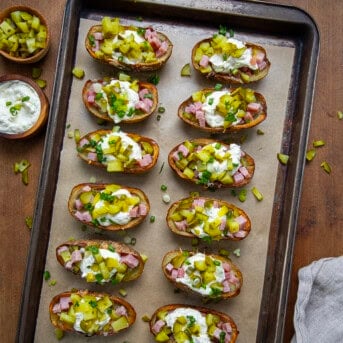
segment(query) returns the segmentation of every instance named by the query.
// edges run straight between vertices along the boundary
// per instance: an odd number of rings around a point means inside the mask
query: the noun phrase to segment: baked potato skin
[[[169,38],[164,34],[160,32],[157,32],[158,37],[162,40],[168,42],[168,48],[166,53],[155,61],[150,63],[141,63],[129,64],[114,58],[104,56],[106,57],[100,59],[96,56],[92,48],[91,41],[88,37],[97,32],[102,32],[102,25],[93,25],[89,30],[86,36],[85,43],[86,49],[90,56],[96,60],[106,64],[114,67],[120,70],[132,72],[144,72],[155,71],[159,69],[167,62],[171,55],[173,49],[173,45]],[[129,26],[124,26],[125,30],[129,28]]]
[[[203,43],[210,43],[212,38],[206,38],[196,43],[192,50],[192,62],[194,69],[198,71],[207,78],[226,83],[237,84],[246,84],[258,81],[266,77],[269,71],[271,64],[270,60],[266,57],[265,61],[266,65],[264,69],[255,74],[251,75],[248,81],[243,79],[240,73],[235,75],[228,73],[221,73],[215,72],[212,68],[212,71],[208,73],[203,73],[200,71],[200,67],[199,63],[195,62],[195,56],[197,48]],[[262,46],[258,45],[248,42],[245,43],[247,48],[252,48],[258,50],[262,52],[267,56],[266,51]]]
[[[207,307],[189,305],[179,304],[169,304],[160,307],[154,312],[149,323],[150,327],[150,332],[155,336],[153,329],[153,327],[157,320],[158,320],[157,315],[160,311],[166,311],[168,312],[173,311],[179,308],[188,308],[196,310],[200,312],[205,315],[210,313],[219,317],[221,321],[225,323],[229,323],[232,328],[232,335],[230,343],[236,342],[239,332],[236,324],[232,318],[228,315],[222,312],[217,311],[213,309],[205,308]],[[173,339],[172,335],[170,339],[167,343],[175,343],[174,337]]]
[[[100,297],[101,298],[108,295],[110,299],[114,304],[125,307],[127,311],[127,316],[129,327],[133,325],[136,319],[136,313],[132,305],[123,299],[118,297],[101,292],[93,292],[86,290],[78,290],[76,291],[66,291],[55,296],[53,298],[50,303],[49,307],[50,321],[55,327],[67,332],[76,333],[83,335],[82,333],[75,331],[73,327],[64,322],[60,320],[58,315],[55,313],[53,313],[53,308],[55,304],[57,304],[62,297],[70,297],[71,293],[76,293],[82,297],[86,295],[92,295],[96,297]],[[103,336],[104,332],[100,331],[93,334],[96,336]],[[118,332],[111,331],[107,333],[107,335],[114,335]]]
[[[144,268],[144,263],[140,254],[134,249],[124,244],[115,241],[101,240],[85,240],[81,239],[79,240],[74,240],[62,243],[56,249],[56,258],[59,263],[64,267],[64,262],[61,256],[58,252],[61,247],[65,246],[69,247],[76,246],[82,248],[90,246],[95,246],[99,248],[108,249],[110,246],[114,248],[117,253],[122,254],[130,254],[134,256],[139,261],[139,265],[126,274],[122,280],[125,282],[132,281],[139,278],[143,272]],[[80,275],[79,272],[74,274]]]
[[[143,121],[148,117],[156,110],[158,103],[158,92],[156,87],[152,84],[147,82],[139,81],[139,88],[140,90],[145,88],[148,89],[152,96],[153,105],[150,111],[146,113],[142,113],[135,115],[130,118],[121,121],[121,123],[126,124],[131,124]],[[87,80],[83,88],[82,93],[82,98],[86,108],[93,115],[97,118],[105,121],[113,123],[113,119],[106,113],[101,112],[95,107],[90,105],[87,97],[87,93],[93,83],[97,82],[101,82],[104,80]]]
[[[191,126],[196,129],[207,132],[212,133],[236,132],[256,126],[265,120],[267,116],[267,107],[266,100],[262,94],[257,92],[254,92],[258,103],[260,103],[262,107],[262,112],[255,118],[251,121],[247,123],[231,125],[226,128],[222,127],[210,127],[209,125],[201,126],[195,121],[189,119],[184,116],[185,108],[194,102],[192,99],[192,96],[187,99],[181,103],[178,109],[178,117],[187,124]],[[207,88],[202,90],[206,93],[210,93],[216,90],[213,88]],[[234,89],[229,89],[228,92],[230,92]]]
[[[140,189],[121,185],[121,189],[124,189],[128,191],[133,195],[138,196],[141,200],[141,202],[145,205],[147,209],[146,214],[138,217],[131,220],[126,224],[121,225],[119,224],[113,224],[109,226],[103,226],[100,222],[98,226],[91,222],[82,222],[89,226],[100,229],[110,231],[117,231],[129,229],[134,227],[138,225],[144,221],[150,210],[150,203],[148,198],[144,192]],[[79,220],[75,214],[76,212],[75,203],[85,187],[90,187],[92,191],[100,192],[106,188],[110,184],[100,183],[84,183],[75,185],[71,191],[68,201],[68,209],[70,214],[77,220]]]
[[[165,254],[162,261],[162,269],[165,276],[169,282],[170,282],[177,288],[188,294],[199,297],[200,296],[205,300],[209,300],[213,299],[218,300],[223,300],[235,297],[239,295],[243,282],[243,276],[240,270],[230,259],[220,255],[212,254],[205,254],[217,260],[219,260],[223,263],[228,263],[233,271],[234,271],[236,276],[239,280],[239,287],[236,288],[236,290],[228,292],[224,292],[217,296],[203,296],[186,285],[182,283],[176,281],[171,278],[170,273],[166,270],[166,266],[170,263],[174,257],[180,256],[185,252],[179,249],[178,250],[171,251]],[[190,257],[196,253],[193,251],[188,251]]]
[[[150,138],[133,133],[127,133],[127,136],[135,140],[139,140],[141,142],[146,142],[151,144],[153,148],[152,161],[148,166],[142,167],[136,164],[131,168],[125,168],[121,173],[135,174],[139,174],[144,173],[154,167],[157,161],[159,154],[159,147],[156,141]],[[96,167],[103,168],[107,166],[100,162],[91,160],[88,158],[87,153],[83,152],[80,146],[80,142],[84,139],[90,139],[93,134],[99,134],[100,136],[104,136],[112,132],[112,130],[101,129],[96,131],[91,132],[80,138],[80,140],[77,145],[78,156],[87,163]]]
[[[222,237],[221,240],[229,240],[238,241],[243,239],[247,237],[251,230],[251,221],[248,215],[240,208],[234,205],[223,200],[214,199],[209,197],[195,197],[191,198],[187,198],[181,199],[173,203],[169,208],[167,212],[166,219],[167,224],[171,231],[177,235],[189,238],[193,238],[198,237],[190,232],[180,230],[174,223],[171,216],[179,206],[183,200],[196,199],[202,198],[206,201],[213,201],[213,200],[217,201],[219,205],[224,205],[233,210],[238,212],[240,216],[242,216],[246,219],[246,223],[245,230],[243,230],[247,232],[246,236],[242,237]]]
[[[253,157],[246,153],[244,157],[247,165],[246,167],[250,175],[250,178],[245,178],[240,182],[235,182],[231,184],[227,184],[219,183],[213,186],[214,189],[222,187],[229,188],[237,188],[242,187],[248,184],[251,180],[253,176],[255,169],[255,163]],[[197,178],[190,179],[184,176],[182,171],[177,167],[175,162],[173,158],[174,153],[176,153],[180,144],[179,144],[173,148],[168,155],[168,163],[171,168],[181,179],[197,184]],[[191,142],[201,146],[205,146],[205,145],[220,142],[216,140],[205,138],[192,139]],[[221,142],[219,143],[223,145],[228,146],[225,142]],[[211,188],[209,187],[203,186],[206,188]]]

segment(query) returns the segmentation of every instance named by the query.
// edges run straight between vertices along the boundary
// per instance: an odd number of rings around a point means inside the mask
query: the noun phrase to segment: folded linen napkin
[[[300,269],[298,274],[299,278],[299,285],[294,315],[294,322],[295,334],[290,343],[343,343],[343,256],[331,258],[324,258],[314,262],[307,266]]]

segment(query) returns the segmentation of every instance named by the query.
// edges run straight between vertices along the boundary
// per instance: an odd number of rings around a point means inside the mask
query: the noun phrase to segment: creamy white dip
[[[108,226],[113,224],[114,223],[121,225],[124,225],[128,223],[131,219],[129,212],[130,210],[133,206],[132,205],[128,207],[128,211],[126,212],[121,211],[115,214],[108,214],[101,216],[98,217],[98,219],[101,223],[102,226]],[[118,190],[118,191],[111,193],[111,195],[116,196],[124,195],[128,198],[132,198],[132,197],[131,193],[127,190],[123,189]],[[95,205],[95,209],[100,208],[106,204],[103,200],[99,200]]]
[[[125,119],[130,118],[129,113],[130,109],[134,110],[136,105],[139,101],[139,94],[131,88],[130,89],[131,83],[127,81],[111,80],[110,85],[117,85],[118,89],[117,88],[116,93],[126,94],[126,111],[125,115],[120,117],[111,107],[107,96],[106,92],[104,92],[101,84],[97,83],[93,85],[93,88],[96,93],[101,93],[103,98],[106,100],[107,107],[107,112],[109,117],[113,119],[114,123],[118,123]]]
[[[122,132],[118,131],[120,132],[112,132],[109,134],[103,137],[101,143],[100,141],[101,149],[106,149],[110,148],[109,139],[114,136],[118,136],[121,137],[121,144],[122,144],[124,148],[126,148],[131,145],[132,149],[129,155],[130,160],[135,159],[133,160],[138,160],[142,158],[142,150],[139,144],[132,139],[126,134]],[[116,159],[113,155],[109,154],[104,154],[104,157],[106,157],[106,161],[110,161]]]
[[[225,59],[223,54],[215,54],[210,57],[210,62],[213,68],[216,72],[225,73],[230,73],[232,70],[241,68],[246,66],[253,70],[259,69],[258,68],[257,64],[251,64],[252,52],[252,48],[247,48],[241,56],[236,58],[237,57],[228,56]],[[238,40],[233,38],[229,38],[226,42],[231,43],[237,46],[237,49],[241,49],[245,46],[242,42]]]
[[[200,331],[198,335],[192,335],[192,339],[194,343],[211,343],[210,337],[209,337],[207,333],[207,329],[206,318],[198,311],[194,309],[188,308],[177,308],[171,312],[166,315],[165,319],[167,326],[173,328],[173,326],[178,317],[182,317],[182,316],[186,318],[190,316],[194,317],[195,321],[200,327]],[[184,342],[189,343],[189,341]]]
[[[114,38],[113,43],[115,43],[120,39],[127,39],[131,36],[133,36],[135,42],[139,44],[145,41],[145,39],[134,30],[126,30],[122,32],[119,35]],[[114,51],[112,55],[115,58],[122,57],[124,62],[128,64],[133,64],[137,61],[132,60],[134,59],[129,59],[120,52],[118,52]]]
[[[183,267],[185,269],[185,273],[183,277],[177,278],[176,277],[176,281],[186,285],[195,291],[203,295],[208,295],[212,293],[211,287],[213,284],[218,282],[220,283],[225,280],[225,272],[221,262],[219,261],[220,265],[216,266],[215,271],[215,279],[207,284],[199,288],[193,285],[193,281],[190,276],[187,272],[188,269],[195,270],[195,261],[205,261],[205,255],[201,252],[187,258],[187,264],[184,264]],[[199,272],[194,271],[194,275],[200,276]]]
[[[39,117],[41,109],[41,105],[39,97],[37,93],[32,86],[25,82],[17,80],[0,82],[0,132],[8,134],[16,134],[24,132],[31,128],[37,121]]]

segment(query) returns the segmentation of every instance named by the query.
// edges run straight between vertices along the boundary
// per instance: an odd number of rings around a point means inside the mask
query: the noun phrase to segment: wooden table
[[[342,60],[343,52],[343,7],[340,0],[274,0],[268,2],[297,6],[308,12],[318,24],[321,40],[321,46],[309,142],[320,139],[325,140],[326,145],[317,151],[316,159],[307,165],[305,170],[296,240],[290,291],[287,313],[285,342],[289,342],[293,334],[292,318],[298,283],[297,278],[298,269],[322,257],[342,255],[343,223],[343,188],[342,184],[343,174],[343,155],[342,151],[343,141],[343,120],[338,120],[336,112],[343,109],[343,64]],[[1,234],[0,249],[1,272],[0,277],[0,300],[2,305],[0,309],[0,342],[13,342],[15,337],[30,235],[30,231],[25,224],[25,218],[32,215],[41,166],[44,138],[44,131],[34,138],[24,142],[0,140],[0,154],[1,158],[0,169],[0,230]],[[65,0],[52,1],[26,0],[20,1],[2,0],[0,9],[17,4],[29,5],[39,10],[48,18],[52,34],[52,42],[50,50],[46,58],[37,64],[43,68],[42,78],[47,79],[46,95],[51,98]],[[19,175],[13,173],[13,163],[27,158],[31,164],[29,171],[29,184],[24,186]],[[10,63],[1,58],[0,63],[0,75],[6,73],[19,73],[27,76],[31,75],[31,66],[19,66]],[[325,160],[333,166],[331,175],[326,174],[320,167],[320,163]]]

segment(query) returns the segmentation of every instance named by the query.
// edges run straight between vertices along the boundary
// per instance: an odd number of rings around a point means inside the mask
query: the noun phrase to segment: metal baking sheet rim
[[[298,128],[291,127],[287,133],[283,149],[293,156],[293,168],[279,168],[277,178],[283,185],[282,189],[276,190],[274,207],[271,225],[276,228],[271,230],[267,257],[266,270],[257,336],[256,342],[281,342],[283,337],[294,244],[303,171],[305,163],[305,154],[309,130],[319,51],[319,32],[313,19],[305,12],[297,8],[254,1],[227,1],[228,8],[223,15],[248,19],[243,25],[248,29],[255,25],[251,19],[268,21],[272,24],[269,30],[273,30],[276,35],[283,31],[282,27],[287,21],[290,31],[295,30],[302,33],[292,37],[298,44],[293,72],[296,85],[290,95],[289,116],[295,116],[295,109],[301,113]],[[91,1],[67,0],[61,34],[59,54],[57,62],[56,77],[53,91],[39,183],[36,201],[34,218],[21,303],[16,342],[30,342],[34,340],[35,324],[38,310],[49,235],[50,221],[58,172],[60,150],[65,129],[63,124],[65,117],[67,101],[61,104],[60,99],[68,99],[71,83],[66,71],[71,69],[73,59],[68,48],[74,45],[76,38],[71,32],[77,32],[78,24],[75,15],[79,15],[82,9],[99,6],[100,11],[110,5],[104,1],[99,1],[94,5]],[[163,9],[165,5],[154,1],[128,1],[122,0],[111,5],[122,7],[132,2],[137,6],[149,5],[156,10]],[[168,0],[168,6],[174,7],[177,13],[181,13],[188,9],[184,0]],[[222,7],[223,1],[211,1],[214,10]],[[295,147],[291,140],[295,133],[299,139]],[[202,10],[191,1],[193,11]],[[285,231],[287,234],[276,240],[279,233]],[[293,187],[285,187],[286,183]]]

